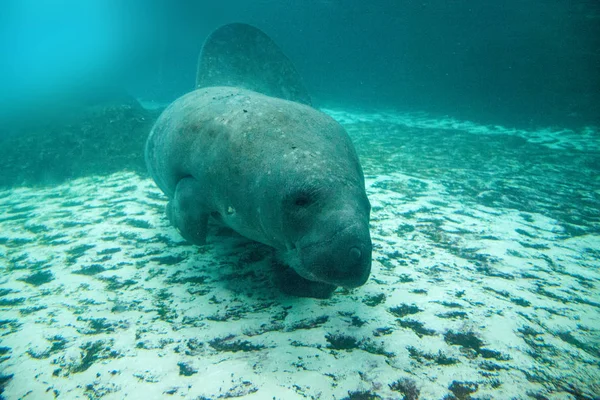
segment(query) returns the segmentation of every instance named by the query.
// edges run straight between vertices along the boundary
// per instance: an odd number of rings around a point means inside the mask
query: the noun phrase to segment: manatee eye
[[[297,195],[295,199],[294,204],[299,207],[305,207],[312,203],[312,201],[311,196],[307,193],[302,193],[298,195]]]
[[[318,190],[315,188],[301,188],[303,189],[292,192],[289,196],[287,202],[297,208],[301,209],[310,206],[316,202],[318,198]]]

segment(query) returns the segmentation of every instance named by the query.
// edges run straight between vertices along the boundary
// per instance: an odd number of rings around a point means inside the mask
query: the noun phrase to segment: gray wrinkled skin
[[[295,274],[285,274],[283,286],[289,285],[296,278],[309,297],[325,297],[337,286],[356,287],[365,283],[370,273],[372,248],[369,230],[370,205],[365,192],[363,174],[354,148],[345,130],[330,117],[308,106],[234,87],[210,87],[198,89],[179,98],[164,111],[157,121],[147,141],[146,162],[152,177],[169,198],[167,213],[171,221],[186,239],[197,244],[205,244],[208,218],[212,216],[245,237],[266,244],[284,252]],[[292,288],[293,294],[304,295]]]

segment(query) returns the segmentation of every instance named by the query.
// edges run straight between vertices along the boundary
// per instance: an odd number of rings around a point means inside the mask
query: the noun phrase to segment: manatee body
[[[171,222],[189,242],[202,245],[206,240],[208,218],[212,217],[244,236],[280,250],[291,268],[279,273],[278,281],[285,292],[303,296],[326,297],[338,286],[350,288],[364,284],[370,273],[372,248],[369,230],[370,205],[366,195],[362,170],[354,148],[346,132],[336,121],[302,102],[288,100],[248,89],[248,79],[244,77],[244,85],[201,87],[179,98],[162,113],[151,131],[146,146],[146,163],[151,176],[169,199],[167,214]],[[263,33],[246,25],[236,24],[232,34],[257,35]]]

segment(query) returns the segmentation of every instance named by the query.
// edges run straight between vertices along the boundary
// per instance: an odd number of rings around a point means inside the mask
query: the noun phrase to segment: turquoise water
[[[410,1],[380,0],[374,2],[329,0],[287,1],[274,0],[248,1],[133,0],[128,2],[63,0],[57,1],[10,0],[3,6],[0,47],[6,55],[0,75],[0,117],[24,110],[29,114],[56,103],[56,99],[74,96],[94,98],[120,93],[124,88],[138,98],[169,103],[189,90],[195,79],[198,54],[206,37],[219,26],[234,22],[244,22],[259,27],[276,41],[296,66],[317,103],[364,109],[394,109],[446,114],[480,123],[522,127],[532,129],[554,125],[571,128],[600,123],[598,110],[600,87],[599,66],[600,4],[593,0],[574,1],[548,0],[542,3],[508,0],[498,3],[451,3],[440,1]]]
[[[529,4],[463,5],[384,1],[367,4],[326,0],[302,2],[130,2],[127,6],[109,2],[38,4],[27,1],[6,5],[3,45],[10,56],[2,77],[0,155],[0,398],[185,399],[599,399],[600,391],[600,134],[598,115],[598,6],[593,2]],[[211,222],[206,246],[189,245],[164,215],[167,198],[148,175],[142,151],[149,132],[163,108],[193,87],[197,56],[204,38],[217,26],[234,21],[253,23],[279,44],[304,80],[283,65],[277,46],[257,61],[245,46],[225,45],[218,62],[237,60],[238,73],[259,66],[258,90],[265,79],[293,99],[307,87],[315,107],[338,121],[351,137],[361,162],[371,205],[372,273],[365,285],[355,289],[338,288],[329,299],[297,298],[282,294],[272,278],[282,262],[274,250]],[[287,76],[268,81],[277,68]]]

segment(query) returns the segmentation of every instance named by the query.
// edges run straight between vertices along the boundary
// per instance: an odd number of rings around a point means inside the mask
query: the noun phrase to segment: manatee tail
[[[215,86],[233,86],[240,87],[267,95],[301,103],[311,105],[311,99],[302,81],[300,76],[291,62],[283,53],[279,47],[262,31],[249,25],[240,23],[233,23],[218,28],[206,39],[199,57],[196,84],[196,88]]]

